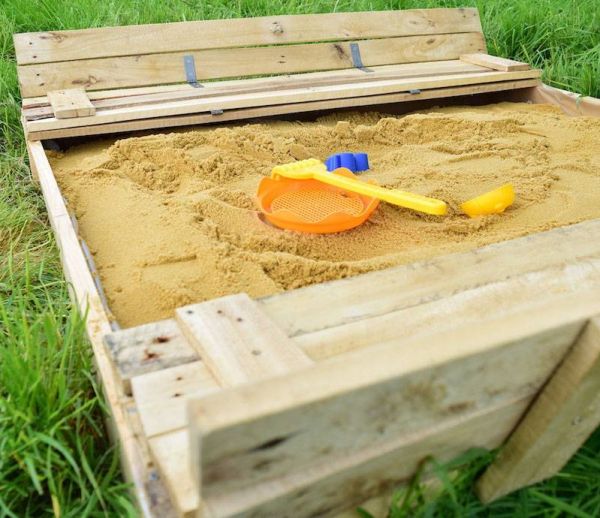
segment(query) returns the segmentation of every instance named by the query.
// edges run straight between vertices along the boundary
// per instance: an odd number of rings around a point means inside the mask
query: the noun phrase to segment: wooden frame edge
[[[133,483],[133,489],[140,509],[144,517],[152,517],[153,502],[147,487],[148,475],[148,463],[138,441],[126,408],[118,380],[103,342],[103,336],[112,331],[109,320],[90,272],[77,235],[41,142],[26,142],[31,166],[36,172],[40,187],[46,203],[49,221],[52,227],[60,253],[64,272],[69,286],[73,302],[86,317],[86,327],[87,336],[91,344],[104,396],[111,413],[107,418],[108,429],[120,450],[122,464],[126,478]]]
[[[517,489],[537,483],[553,476],[561,470],[571,457],[600,424],[600,315],[589,320],[581,335],[561,363],[513,432],[497,458],[477,481],[477,492],[482,502],[489,503]]]

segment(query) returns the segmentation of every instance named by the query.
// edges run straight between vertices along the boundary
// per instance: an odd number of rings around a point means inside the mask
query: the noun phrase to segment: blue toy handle
[[[360,151],[356,153],[346,152],[332,154],[325,162],[328,171],[332,171],[338,168],[342,167],[346,168],[355,173],[363,172],[369,169],[368,154]]]

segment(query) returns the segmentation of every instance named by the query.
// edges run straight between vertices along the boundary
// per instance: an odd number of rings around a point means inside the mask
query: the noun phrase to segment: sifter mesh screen
[[[355,217],[360,215],[364,209],[364,205],[360,198],[354,196],[343,192],[336,192],[325,190],[303,190],[299,191],[291,191],[283,194],[272,201],[271,206],[272,211],[287,210],[293,213],[301,220],[310,223],[316,223],[335,213],[345,213]]]

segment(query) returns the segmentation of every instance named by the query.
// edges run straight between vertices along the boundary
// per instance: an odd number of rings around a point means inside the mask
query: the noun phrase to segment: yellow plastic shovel
[[[277,166],[272,169],[271,177],[275,179],[282,177],[298,180],[307,180],[311,179],[349,191],[388,202],[392,204],[434,215],[445,215],[447,211],[446,203],[440,200],[409,192],[381,187],[365,182],[327,171],[325,164],[316,159],[308,159],[293,163]]]

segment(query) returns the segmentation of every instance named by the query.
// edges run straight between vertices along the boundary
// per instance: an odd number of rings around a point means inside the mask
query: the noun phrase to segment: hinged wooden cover
[[[540,73],[524,64],[487,56],[477,9],[431,9],[419,10],[280,16],[243,19],[204,21],[21,34],[15,36],[19,80],[23,101],[23,120],[30,140],[232,120],[253,117],[461,95],[534,86]],[[79,91],[84,88],[88,99],[78,94],[77,109],[57,109],[56,90]],[[186,63],[194,65],[196,79],[204,88],[186,83]],[[355,56],[360,55],[361,67],[353,56],[352,47]]]

